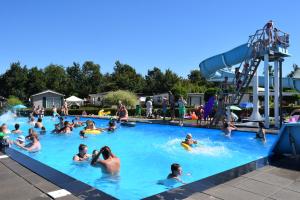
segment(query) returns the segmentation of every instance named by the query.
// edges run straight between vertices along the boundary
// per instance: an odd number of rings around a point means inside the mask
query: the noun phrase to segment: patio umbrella
[[[23,109],[27,108],[27,107],[21,104],[19,104],[14,106],[13,105],[13,109],[18,110],[19,109]]]
[[[253,103],[248,102],[244,102],[240,104],[241,109],[242,108],[245,109],[253,108]]]
[[[236,106],[232,105],[228,107],[231,109],[229,110],[234,110],[238,111],[242,110],[242,109]]]

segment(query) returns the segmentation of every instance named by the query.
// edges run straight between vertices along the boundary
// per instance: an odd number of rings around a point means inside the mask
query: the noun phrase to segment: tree
[[[191,70],[190,74],[188,75],[188,79],[192,82],[190,83],[201,85],[201,84],[206,83],[206,79],[201,75],[200,70]]]
[[[10,65],[10,69],[5,72],[1,77],[1,95],[4,96],[14,95],[24,100],[28,98],[28,94],[26,92],[26,85],[28,78],[28,71],[26,67],[27,66],[21,66],[20,62],[15,62],[17,63],[13,63]]]
[[[149,94],[165,92],[163,87],[161,86],[165,79],[164,80],[164,75],[159,68],[155,67],[151,70],[148,70],[148,74],[146,76],[146,83],[147,87],[145,88],[144,92]]]
[[[118,61],[115,62],[114,71],[111,76],[112,80],[113,82],[114,80],[114,88],[132,91],[137,92],[142,92],[143,88],[144,88],[145,82],[143,78],[140,74],[137,74],[135,69],[129,65],[127,64],[123,64]]]
[[[43,70],[38,69],[37,67],[34,67],[28,70],[28,79],[26,87],[27,94],[30,95],[38,93],[46,89],[46,85],[45,78]]]
[[[82,95],[85,96],[92,93],[97,93],[101,91],[102,85],[102,75],[100,71],[100,65],[98,64],[96,64],[91,61],[86,61],[82,66],[82,75],[83,85],[81,85]]]
[[[67,82],[67,77],[64,68],[62,67],[64,66],[51,64],[45,68],[44,71],[46,84],[46,88],[68,95]]]
[[[118,105],[118,102],[121,101],[126,106],[131,107],[135,107],[137,103],[138,97],[133,93],[129,91],[119,90],[118,91],[114,91],[110,92],[104,96],[104,100],[103,98],[104,104],[112,106],[114,105]]]
[[[66,71],[67,75],[68,83],[68,90],[70,91],[70,95],[73,95],[82,97],[86,97],[84,90],[78,89],[84,87],[83,74],[81,70],[80,64],[74,62],[72,66],[67,67]]]

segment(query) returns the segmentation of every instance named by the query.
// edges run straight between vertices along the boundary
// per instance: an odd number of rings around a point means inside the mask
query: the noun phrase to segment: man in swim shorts
[[[91,165],[95,166],[100,165],[101,168],[104,173],[107,173],[112,175],[117,174],[119,173],[120,169],[120,159],[115,156],[111,151],[111,149],[107,146],[103,146],[98,153],[95,151],[93,152],[98,154],[95,155],[94,153],[93,157],[91,164]],[[103,159],[101,159],[99,158],[102,153]]]

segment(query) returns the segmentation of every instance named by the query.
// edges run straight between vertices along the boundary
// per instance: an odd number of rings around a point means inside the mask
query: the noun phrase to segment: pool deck
[[[210,188],[199,193],[197,192],[184,199],[188,200],[204,200],[208,199],[213,200],[213,199],[232,200],[300,200],[300,161],[288,158],[284,158],[273,162],[272,164],[251,172],[243,175],[237,178],[219,185],[215,187]]]
[[[54,191],[62,189],[31,171],[10,158],[8,157],[6,158],[0,158],[0,175],[1,179],[0,184],[0,199],[11,200],[49,200],[53,199],[64,200],[77,200],[79,199],[71,194],[60,198],[55,198],[51,197],[48,193]],[[2,157],[4,154],[0,151],[0,156]]]

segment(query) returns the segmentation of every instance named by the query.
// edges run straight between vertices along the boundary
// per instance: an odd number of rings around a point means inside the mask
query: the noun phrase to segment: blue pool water
[[[220,130],[194,128],[160,125],[138,123],[136,127],[120,127],[113,133],[109,133],[105,132],[100,135],[90,135],[85,139],[79,138],[79,132],[82,128],[75,129],[72,134],[66,135],[59,135],[51,134],[51,130],[54,129],[54,125],[58,120],[47,117],[43,119],[47,131],[46,135],[41,135],[40,139],[42,146],[42,150],[37,153],[28,153],[15,147],[15,149],[35,159],[77,179],[101,190],[119,199],[139,199],[153,195],[170,189],[171,187],[157,184],[157,181],[165,178],[170,171],[170,165],[173,163],[180,163],[183,169],[183,181],[189,183],[209,176],[247,163],[268,155],[269,150],[277,136],[267,135],[267,143],[265,144],[254,139],[255,134],[248,132],[233,132],[232,137],[230,138],[225,137]],[[101,173],[100,169],[91,167],[88,163],[77,164],[72,161],[72,156],[78,152],[78,146],[82,143],[88,145],[90,155],[94,149],[99,149],[105,145],[111,147],[112,151],[121,161],[121,170],[119,176],[113,177],[108,177]],[[194,138],[200,142],[200,145],[190,152],[187,151],[179,144],[185,137],[187,133],[192,133]],[[9,128],[13,130],[14,123],[20,123],[25,136],[29,127],[26,117],[8,121]],[[107,120],[93,119],[98,127],[106,127],[108,122]],[[10,138],[16,137],[11,134]],[[70,120],[73,118],[69,117],[66,119]],[[175,187],[180,186],[178,183]],[[87,120],[83,118],[80,120]]]

